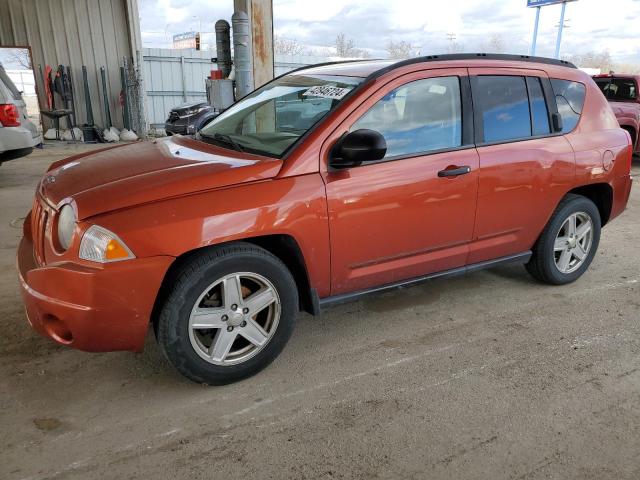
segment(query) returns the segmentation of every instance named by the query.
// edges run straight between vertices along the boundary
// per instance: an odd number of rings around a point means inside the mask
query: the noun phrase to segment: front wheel
[[[297,288],[291,273],[279,259],[263,249],[244,243],[212,248],[195,256],[183,266],[159,316],[157,334],[160,346],[171,363],[184,375],[197,382],[215,385],[230,383],[255,374],[270,364],[283,349],[291,334],[298,306]]]
[[[530,274],[537,279],[546,283],[557,285],[569,283],[578,279],[587,269],[595,256],[599,243],[601,231],[601,221],[599,211],[593,202],[587,198],[579,195],[569,194],[559,204],[533,249],[533,255],[526,267]]]

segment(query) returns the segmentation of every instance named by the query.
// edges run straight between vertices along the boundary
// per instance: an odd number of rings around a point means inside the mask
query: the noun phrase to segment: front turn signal
[[[105,263],[125,260],[135,258],[135,256],[122,240],[114,233],[100,226],[94,225],[86,230],[81,241],[79,255],[82,259],[101,263]]]

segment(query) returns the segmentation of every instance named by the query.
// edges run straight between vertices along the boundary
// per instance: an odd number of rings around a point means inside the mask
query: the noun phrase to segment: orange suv
[[[609,104],[591,78],[567,62],[523,56],[477,54],[433,56],[400,61],[365,61],[325,64],[299,69],[271,81],[223,112],[193,139],[179,136],[82,154],[54,163],[39,184],[18,251],[18,265],[28,320],[35,330],[59,343],[87,351],[141,350],[150,324],[166,357],[189,379],[210,384],[226,384],[259,372],[279,354],[290,337],[299,308],[317,315],[323,307],[436,277],[467,272],[507,262],[521,262],[536,279],[559,286],[582,276],[596,254],[602,227],[624,210],[630,193],[631,138],[618,124]]]

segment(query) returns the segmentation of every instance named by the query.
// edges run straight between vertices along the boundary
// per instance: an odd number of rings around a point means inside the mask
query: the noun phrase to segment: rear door
[[[477,214],[474,231],[474,240],[470,247],[468,264],[525,252],[531,248],[559,201],[572,184],[575,168],[573,149],[562,134],[551,131],[551,113],[557,111],[551,83],[545,72],[538,70],[495,68],[469,68],[473,96],[476,143],[480,159]]]

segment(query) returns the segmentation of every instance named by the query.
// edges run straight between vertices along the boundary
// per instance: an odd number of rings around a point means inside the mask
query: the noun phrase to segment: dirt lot
[[[0,479],[164,479],[281,478],[620,479],[640,479],[640,190],[636,184],[627,212],[604,230],[599,253],[587,274],[575,284],[558,288],[537,284],[517,265],[439,281],[338,307],[317,318],[301,314],[293,338],[278,361],[258,376],[228,387],[205,387],[183,380],[162,358],[150,334],[145,353],[88,354],[60,347],[30,331],[25,320],[14,269],[14,254],[21,232],[19,218],[27,214],[36,182],[50,162],[88,147],[52,147],[0,167]],[[640,174],[640,161],[634,161],[634,171]]]

